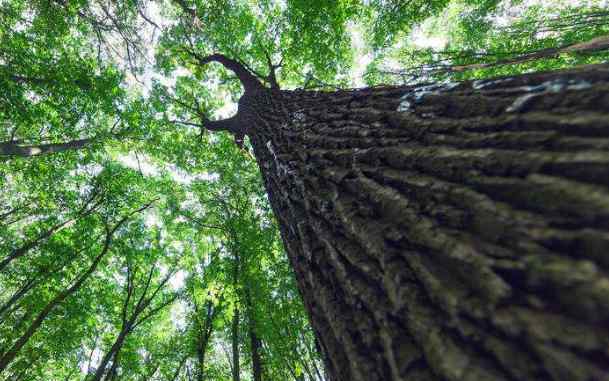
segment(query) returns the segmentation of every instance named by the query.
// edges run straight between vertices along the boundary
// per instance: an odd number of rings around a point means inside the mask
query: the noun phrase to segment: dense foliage
[[[0,3],[0,268],[0,380],[219,380],[256,379],[257,368],[265,380],[324,380],[323,366],[250,147],[228,133],[209,133],[202,126],[205,121],[231,114],[243,88],[230,72],[216,64],[202,65],[203,57],[218,51],[240,61],[270,86],[332,88],[353,86],[366,63],[365,81],[369,84],[476,78],[607,61],[608,56],[609,10],[606,3],[591,1],[577,3],[482,0],[402,1],[314,0],[176,0],[172,1],[56,0],[8,0]]]

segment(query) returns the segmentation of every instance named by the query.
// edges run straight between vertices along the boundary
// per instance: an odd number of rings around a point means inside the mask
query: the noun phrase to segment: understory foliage
[[[608,57],[609,11],[605,2],[572,3],[483,0],[397,1],[373,0],[222,0],[124,1],[102,0],[8,0],[0,3],[0,333],[0,380],[251,380],[257,363],[264,380],[325,380],[323,365],[248,142],[224,132],[206,132],[203,123],[231,114],[243,89],[231,73],[219,65],[204,62],[207,55],[220,52],[237,60],[269,86],[328,89],[352,86],[363,58],[355,55],[354,45],[363,44],[369,60],[364,79],[371,84],[479,78],[607,61]]]

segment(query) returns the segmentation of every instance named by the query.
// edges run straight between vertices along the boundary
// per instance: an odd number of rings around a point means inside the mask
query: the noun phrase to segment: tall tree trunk
[[[105,379],[104,377],[104,381],[115,381],[118,375],[117,370],[118,372],[118,366],[120,362],[121,346],[115,353],[112,360],[112,365],[107,373]]]
[[[215,314],[215,309],[210,300],[206,304],[206,314],[203,326],[200,327],[197,338],[197,356],[198,364],[197,381],[203,381],[205,372],[205,359],[208,346],[211,336],[213,329],[213,321]]]
[[[237,301],[235,301],[235,306],[231,329],[232,343],[232,360],[233,364],[232,371],[232,377],[233,381],[240,381],[240,362],[239,339],[239,321],[240,317],[239,302],[239,288],[240,268],[241,262],[239,248],[235,246],[235,242],[229,242],[231,249],[233,252],[233,286],[237,295]]]
[[[26,282],[21,288],[14,292],[12,296],[0,307],[0,322],[3,322],[2,315],[7,311],[28,292],[35,286],[38,280],[40,275],[36,274],[28,280]]]
[[[238,132],[238,121],[250,138],[306,306],[323,351],[330,380],[406,380],[609,380],[609,153],[609,67],[605,65],[563,72],[527,75],[491,81],[443,85],[374,88],[330,93],[297,91],[246,90],[229,130]]]
[[[19,303],[17,303],[22,298],[31,290],[46,280],[49,275],[61,271],[64,267],[70,263],[80,254],[82,250],[80,250],[67,260],[60,263],[60,265],[53,268],[45,268],[34,275],[18,290],[13,294],[9,300],[0,307],[0,323],[4,320],[2,315],[9,315],[19,307]]]
[[[96,371],[91,381],[100,381],[106,372],[106,369],[111,360],[114,359],[113,364],[111,368],[107,373],[106,379],[108,379],[116,369],[118,362],[118,356],[125,340],[131,331],[131,322],[121,329],[121,331],[115,340],[113,344],[106,354],[105,354],[96,370]]]
[[[35,248],[49,238],[54,234],[63,229],[67,227],[77,219],[75,218],[71,218],[64,221],[53,226],[47,230],[44,231],[40,234],[34,239],[25,243],[21,246],[13,251],[6,257],[0,262],[0,271],[2,271],[9,263],[18,258],[28,253],[31,249]]]
[[[9,350],[0,357],[0,373],[2,373],[15,358],[21,349],[35,333],[49,314],[61,303],[68,297],[77,291],[94,272],[101,260],[109,250],[114,231],[107,234],[104,245],[101,251],[88,268],[80,275],[77,278],[72,285],[58,293],[52,300],[48,302],[41,312],[39,313],[26,330],[12,346]]]
[[[250,342],[251,349],[252,363],[252,373],[254,381],[262,381],[262,369],[261,348],[261,343],[259,338],[255,330],[255,325],[253,320],[248,319],[248,330]]]
[[[237,306],[234,312],[232,323],[231,333],[232,337],[232,360],[233,364],[232,371],[232,381],[240,381],[240,366],[239,337],[239,310]]]
[[[200,337],[197,337],[197,360],[198,364],[197,365],[197,381],[204,381],[205,355],[205,349],[201,344],[203,340],[202,336],[198,336]]]
[[[12,253],[2,260],[0,262],[0,272],[14,260],[26,254],[31,250],[39,246],[40,245],[56,233],[68,227],[79,219],[87,216],[96,211],[103,201],[103,198],[98,200],[98,192],[95,191],[76,214],[72,217],[61,222],[40,233],[35,239],[24,243],[19,247],[12,251]]]
[[[254,381],[262,381],[262,370],[261,347],[261,342],[256,332],[256,324],[255,315],[253,309],[251,297],[249,289],[245,289],[245,293],[248,325],[248,333],[250,341],[250,345],[252,365],[252,373]]]
[[[183,356],[178,365],[173,375],[169,380],[172,381],[176,381],[179,376],[180,373],[182,368],[186,362],[188,358],[188,356]]]
[[[22,347],[26,344],[36,332],[50,313],[67,298],[80,289],[85,282],[95,271],[100,262],[109,251],[115,233],[130,217],[148,208],[153,204],[151,202],[125,216],[112,227],[106,226],[106,234],[103,245],[99,253],[85,271],[78,275],[74,281],[70,286],[56,294],[54,298],[46,304],[30,324],[26,330],[12,346],[9,350],[0,357],[0,373],[2,373],[17,356]]]

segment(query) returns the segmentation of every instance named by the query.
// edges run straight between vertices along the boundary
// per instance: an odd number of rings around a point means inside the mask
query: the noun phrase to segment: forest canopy
[[[245,85],[224,60],[227,56],[268,88],[329,90],[471,80],[607,62],[609,58],[609,6],[606,1],[518,0],[210,0],[5,0],[0,2],[0,337],[0,380],[326,380],[324,364],[270,205],[250,141],[239,132],[213,131],[214,122],[234,115]]]

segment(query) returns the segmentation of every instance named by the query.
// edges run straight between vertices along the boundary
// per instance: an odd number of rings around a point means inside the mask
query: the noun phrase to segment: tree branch
[[[272,90],[279,90],[280,88],[276,78],[276,69],[282,66],[282,62],[276,65],[274,65],[270,56],[266,50],[265,49],[264,53],[266,57],[269,68],[269,74],[266,78],[270,85]]]
[[[241,63],[222,54],[217,53],[212,55],[202,56],[192,50],[184,48],[184,50],[198,61],[199,65],[205,65],[209,63],[215,62],[219,63],[228,69],[234,72],[240,81],[246,92],[256,91],[264,88],[258,79]]]
[[[213,121],[211,120],[204,120],[204,128],[210,131],[226,131],[231,132],[235,134],[242,134],[242,125],[237,115],[226,119]]]
[[[74,150],[86,147],[92,143],[92,139],[87,138],[85,139],[79,139],[66,142],[24,146],[16,144],[13,142],[0,142],[0,156],[7,156],[28,157],[70,150]]]

